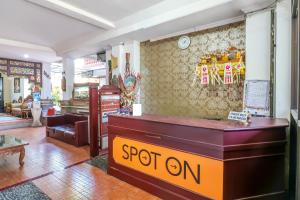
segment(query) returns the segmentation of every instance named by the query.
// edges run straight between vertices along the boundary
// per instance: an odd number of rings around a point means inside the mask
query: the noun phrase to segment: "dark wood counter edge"
[[[182,126],[194,127],[210,129],[215,130],[221,130],[225,132],[243,131],[250,130],[256,130],[285,127],[289,127],[289,123],[287,119],[272,118],[254,117],[252,119],[252,123],[245,125],[241,122],[225,120],[217,120],[199,119],[195,118],[177,117],[168,116],[152,115],[144,114],[141,116],[136,116],[115,114],[111,114],[110,117],[124,118],[137,120],[144,121],[148,121],[161,123],[168,124],[174,124]]]
[[[257,148],[258,145],[265,147],[275,146],[279,144],[283,144],[287,143],[287,140],[280,140],[264,142],[254,143],[241,144],[229,145],[220,145],[209,143],[196,141],[183,138],[180,140],[187,141],[199,144],[210,146],[213,148],[214,147],[218,149],[222,149],[224,152],[227,151],[232,151],[236,148],[244,147],[244,149],[248,149]],[[125,128],[121,128],[130,131],[136,131],[147,134],[153,134],[152,132],[144,131],[135,129]],[[163,136],[167,138],[174,138],[170,136],[166,136],[156,133],[155,133],[155,135],[159,136]],[[118,126],[110,125],[108,125],[108,127],[115,128],[119,128]]]
[[[182,139],[183,140],[189,141],[204,145],[210,146],[214,148],[216,149],[214,150],[220,150],[225,153],[225,152],[229,152],[237,150],[235,149],[242,150],[264,148],[277,147],[275,146],[285,145],[287,142],[287,140],[271,141],[267,142],[253,143],[244,144],[232,145],[218,145],[201,142],[194,141],[190,140]],[[204,154],[194,153],[196,155],[202,156],[204,157],[213,159],[218,160],[223,162],[227,162],[236,160],[249,159],[261,157],[268,157],[272,156],[285,155],[284,153],[274,154],[265,154],[258,156],[254,156],[235,158],[225,159],[217,158],[212,156],[208,156]],[[110,125],[107,127],[114,128],[119,128],[116,126]],[[188,153],[188,151],[184,150],[180,150],[180,151]],[[135,129],[128,129],[126,130],[132,131]],[[140,141],[137,139],[133,139],[131,140]],[[138,130],[141,132],[149,133],[147,132]],[[129,137],[123,136],[125,138],[129,139]],[[163,145],[156,145],[159,146],[163,147]],[[154,144],[150,142],[149,142],[149,144]],[[172,149],[174,148],[168,147]],[[122,128],[125,129],[127,128]]]

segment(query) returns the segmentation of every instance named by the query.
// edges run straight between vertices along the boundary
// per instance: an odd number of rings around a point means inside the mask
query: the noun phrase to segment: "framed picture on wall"
[[[20,78],[14,78],[14,93],[20,93]]]

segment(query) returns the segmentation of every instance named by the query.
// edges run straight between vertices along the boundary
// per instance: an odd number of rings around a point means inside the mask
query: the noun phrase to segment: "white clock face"
[[[188,48],[191,42],[190,38],[187,36],[183,36],[179,38],[178,42],[178,46],[180,49],[184,49]]]

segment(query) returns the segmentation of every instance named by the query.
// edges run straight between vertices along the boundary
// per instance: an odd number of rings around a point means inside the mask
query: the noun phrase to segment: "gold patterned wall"
[[[166,115],[185,116],[207,118],[227,118],[229,111],[242,111],[243,85],[243,80],[240,84],[208,86],[200,85],[200,79],[193,86],[193,81],[195,77],[195,69],[202,55],[219,50],[225,50],[233,46],[241,49],[245,49],[245,22],[241,22],[207,30],[188,34],[191,39],[191,44],[187,50],[179,50],[177,43],[179,37],[175,37],[153,42],[148,41],[141,43],[141,72],[142,76],[141,87],[141,101],[143,105],[143,113]]]

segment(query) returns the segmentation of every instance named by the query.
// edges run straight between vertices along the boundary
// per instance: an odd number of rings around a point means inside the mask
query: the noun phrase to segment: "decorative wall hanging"
[[[121,106],[124,108],[130,110],[128,111],[132,111],[132,106],[136,99],[136,94],[138,90],[138,87],[140,83],[141,77],[139,73],[136,73],[131,70],[129,62],[130,58],[130,53],[126,53],[126,65],[125,67],[124,80],[121,75],[118,76],[119,82],[119,87],[121,90]]]
[[[223,83],[223,81],[219,73],[219,70],[217,66],[216,65],[217,60],[214,56],[212,66],[210,72],[211,80],[210,78],[211,82],[212,85],[216,85],[216,83],[219,85]]]
[[[114,69],[118,68],[118,57],[113,57],[115,56],[111,55],[111,63],[112,69]]]
[[[65,72],[62,72],[62,77],[61,84],[61,88],[63,92],[66,92],[66,83]]]
[[[20,93],[20,87],[21,83],[20,82],[20,78],[14,78],[14,93]]]
[[[43,72],[44,76],[48,78],[49,79],[51,79],[50,75],[44,70]]]
[[[32,62],[23,61],[10,59],[0,58],[0,72],[5,74],[8,76],[13,76],[24,77],[28,78],[30,83],[33,83],[37,85],[42,86],[42,63]]]
[[[208,66],[206,65],[202,65],[201,72],[201,84],[204,85],[208,85],[209,83],[209,79]]]
[[[245,67],[243,58],[245,54],[244,50],[242,50],[233,47],[223,52],[217,52],[205,55],[206,56],[201,57],[200,61],[196,68],[195,73],[195,77],[193,82],[193,86],[198,78],[200,79],[200,83],[205,85],[210,84],[214,85],[218,84],[222,84],[222,83],[226,85],[236,83],[240,83],[241,77],[245,75]],[[203,79],[208,80],[208,83],[203,81]],[[207,71],[203,71],[203,69],[208,69]],[[206,78],[209,74],[210,77]]]
[[[110,60],[108,60],[108,75],[109,85],[112,85],[112,61]]]
[[[228,63],[224,65],[224,84],[231,84],[233,83],[233,79],[232,66],[231,67],[230,63]]]

